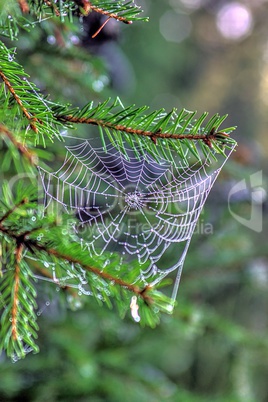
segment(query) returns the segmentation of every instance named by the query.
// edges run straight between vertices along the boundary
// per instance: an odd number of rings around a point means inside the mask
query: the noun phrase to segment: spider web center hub
[[[125,202],[129,208],[130,209],[136,209],[136,210],[143,206],[142,195],[140,192],[131,192],[125,195]]]

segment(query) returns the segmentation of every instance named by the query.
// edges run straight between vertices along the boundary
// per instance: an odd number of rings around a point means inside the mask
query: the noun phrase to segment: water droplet
[[[166,309],[168,313],[172,313],[174,309],[174,306],[172,305],[167,305]]]
[[[36,221],[36,217],[34,215],[31,219],[32,221]]]
[[[47,41],[50,45],[54,45],[56,43],[56,39],[54,35],[48,35],[47,40]]]
[[[79,37],[76,35],[71,35],[70,38],[71,43],[75,45],[78,45],[80,42]]]
[[[130,307],[131,311],[131,314],[135,322],[139,322],[140,321],[140,317],[138,312],[139,308],[139,306],[137,302],[137,296],[133,296],[131,299]]]
[[[19,361],[20,360],[18,356],[17,355],[13,355],[11,358],[12,363],[15,363]]]

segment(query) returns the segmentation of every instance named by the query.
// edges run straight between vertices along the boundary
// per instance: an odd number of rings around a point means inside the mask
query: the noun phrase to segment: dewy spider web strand
[[[149,155],[137,157],[130,148],[126,146],[126,155],[122,154],[110,144],[105,149],[91,145],[91,140],[75,138],[76,145],[66,145],[66,157],[61,167],[53,173],[39,167],[40,176],[45,195],[45,209],[49,208],[53,200],[67,212],[79,219],[73,226],[75,233],[80,237],[82,247],[86,247],[92,256],[102,254],[105,250],[121,252],[124,260],[138,259],[140,266],[140,278],[146,284],[155,284],[174,271],[178,271],[174,284],[172,299],[176,298],[183,263],[198,219],[204,204],[214,182],[228,156],[217,155],[218,162],[207,160],[190,165],[186,165],[179,162],[163,160],[157,162]],[[174,253],[180,254],[175,264],[169,264],[164,252],[172,243],[176,244]],[[71,141],[66,136],[66,142]]]

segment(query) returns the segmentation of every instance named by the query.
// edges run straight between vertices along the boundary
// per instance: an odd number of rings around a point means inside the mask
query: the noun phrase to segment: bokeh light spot
[[[168,11],[164,13],[160,19],[160,31],[163,36],[167,41],[171,42],[180,43],[190,35],[192,27],[192,24],[189,17],[183,14],[177,14],[172,11]]]
[[[217,15],[217,25],[218,29],[222,36],[228,39],[234,40],[238,40],[243,38],[247,36],[251,31],[253,23],[252,13],[249,8],[242,4],[238,2],[231,2],[231,3],[224,5],[219,11]]]
[[[203,4],[204,3],[203,0],[180,0],[181,3],[186,7],[190,9],[196,9],[200,8]]]

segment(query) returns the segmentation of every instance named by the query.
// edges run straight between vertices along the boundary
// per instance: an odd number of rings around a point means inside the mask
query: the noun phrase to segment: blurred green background
[[[55,401],[126,402],[208,402],[264,402],[268,400],[268,285],[267,210],[266,191],[267,187],[268,61],[268,3],[264,0],[245,1],[197,0],[145,0],[138,2],[150,18],[150,23],[137,23],[127,26],[110,21],[94,41],[87,35],[100,23],[96,15],[84,23],[84,30],[69,28],[63,34],[59,25],[46,20],[29,34],[22,34],[17,45],[19,59],[38,86],[53,99],[60,99],[81,105],[92,99],[102,100],[109,96],[119,95],[125,104],[148,105],[154,108],[184,108],[201,112],[228,114],[227,126],[238,125],[235,135],[239,145],[218,179],[208,199],[187,255],[174,314],[162,317],[161,324],[156,329],[142,328],[128,317],[124,320],[118,318],[117,312],[100,307],[90,298],[86,299],[84,307],[76,312],[66,308],[62,295],[53,286],[44,293],[40,281],[39,314],[39,343],[41,351],[38,355],[29,354],[25,360],[13,363],[0,356],[0,401],[16,401],[51,402]],[[172,259],[177,251],[175,246],[166,257]],[[83,127],[83,135],[93,129]]]

